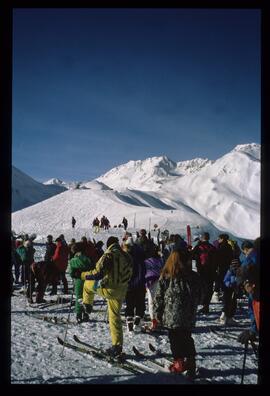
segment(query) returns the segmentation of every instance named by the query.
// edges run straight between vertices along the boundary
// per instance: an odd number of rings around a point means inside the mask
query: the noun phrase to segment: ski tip
[[[149,345],[150,350],[154,352],[156,349],[150,342]]]
[[[58,342],[62,345],[64,344],[64,342],[58,335],[57,338]]]

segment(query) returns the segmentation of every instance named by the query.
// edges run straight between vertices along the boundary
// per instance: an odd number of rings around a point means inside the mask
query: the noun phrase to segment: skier
[[[148,308],[151,321],[151,325],[150,330],[155,330],[157,326],[157,321],[153,313],[153,302],[156,291],[157,286],[161,271],[164,265],[164,261],[160,254],[159,247],[155,246],[150,257],[144,261],[145,265],[146,272],[145,277],[145,284],[148,300]]]
[[[102,247],[103,247],[104,243],[104,242],[100,240],[101,241],[99,241],[95,244],[95,248],[97,252],[97,260],[99,260],[102,256],[104,253],[104,251]]]
[[[125,252],[129,253],[133,260],[133,267],[132,276],[128,284],[128,289],[126,295],[126,304],[125,315],[127,324],[127,328],[128,332],[139,331],[142,319],[144,317],[145,305],[145,274],[144,253],[141,247],[135,244],[134,243],[132,237],[130,237],[123,243],[122,248]]]
[[[213,292],[213,286],[216,270],[215,251],[215,247],[209,242],[210,236],[208,232],[204,232],[201,237],[199,241],[192,251],[192,257],[196,262],[197,271],[201,279],[203,287],[203,293],[201,302],[203,306],[201,310],[197,311],[200,313],[209,314],[209,307]]]
[[[174,361],[169,368],[171,372],[180,373],[187,370],[187,375],[194,378],[196,370],[196,363],[195,358],[196,352],[194,342],[191,333],[196,321],[196,311],[201,298],[201,283],[199,275],[190,268],[189,261],[190,259],[188,249],[183,250],[176,250],[171,253],[165,264],[158,282],[154,303],[154,314],[158,321],[162,323],[168,330],[169,341]]]
[[[251,322],[250,328],[239,335],[239,342],[245,343],[249,340],[255,341],[258,335],[259,325],[259,315],[260,303],[259,290],[260,282],[259,284],[260,266],[260,258],[259,240],[257,238],[256,243],[257,250],[253,243],[247,240],[242,242],[241,249],[245,257],[242,262],[237,274],[239,282],[242,283],[248,295],[248,309],[249,315]]]
[[[17,248],[22,245],[23,241],[21,239],[19,240],[15,240],[13,237],[12,242],[12,262],[14,266],[15,274],[15,284],[19,284],[20,283],[20,279],[21,273],[22,263],[21,258],[17,251]]]
[[[105,230],[109,230],[110,226],[110,223],[107,217],[105,217],[103,222],[104,224],[104,228]]]
[[[75,272],[75,275],[78,268],[80,271],[89,271],[94,269],[95,265],[85,254],[85,246],[82,242],[78,242],[73,246],[74,257],[69,260],[69,273],[72,278]],[[89,314],[85,310],[80,302],[83,296],[83,291],[84,281],[75,277],[74,282],[74,287],[75,291],[76,299],[75,307],[76,319],[78,323],[85,322],[89,322]]]
[[[51,263],[52,261],[53,256],[55,252],[56,246],[56,245],[53,241],[53,237],[52,235],[48,235],[47,238],[46,246],[46,250],[45,254],[44,261]]]
[[[76,242],[75,238],[72,238],[68,246],[69,252],[69,260],[73,258],[75,254],[74,247],[75,249]]]
[[[137,234],[136,244],[137,244],[142,247],[143,251],[144,251],[145,259],[150,257],[152,252],[153,246],[153,242],[147,237],[147,233],[145,229],[141,229],[139,235]]]
[[[164,247],[163,252],[163,256],[165,262],[173,250],[182,249],[183,249],[187,248],[187,244],[182,237],[178,234],[171,234],[168,239]]]
[[[223,307],[225,304],[225,300],[227,296],[224,296],[224,292],[225,288],[224,279],[227,272],[230,267],[233,257],[233,251],[230,244],[228,243],[229,237],[227,234],[220,234],[218,237],[219,247],[215,252],[217,267],[217,276],[215,286],[215,292],[220,288],[223,294],[222,297]],[[219,319],[218,319],[221,324],[224,324],[226,321],[225,313],[223,310]]]
[[[72,228],[74,228],[75,227],[76,221],[74,217],[72,217]]]
[[[93,221],[93,231],[94,233],[98,233],[99,231],[99,226],[100,222],[98,218],[96,217]]]
[[[85,280],[83,294],[83,301],[87,312],[91,311],[95,292],[107,300],[108,307],[109,321],[112,343],[112,347],[107,350],[108,354],[115,357],[122,355],[123,337],[123,332],[121,318],[121,307],[127,291],[128,283],[132,274],[132,259],[130,255],[122,250],[119,244],[118,238],[112,236],[107,239],[107,249],[102,257],[98,261],[94,270],[87,272],[78,271],[75,275],[81,279]]]
[[[128,224],[128,222],[126,218],[124,216],[122,222],[122,223],[124,227],[125,231],[126,231]]]
[[[225,276],[223,281],[224,285],[223,292],[224,290],[223,299],[223,307],[222,311],[224,314],[220,322],[226,325],[233,325],[238,323],[233,319],[237,308],[237,299],[239,287],[237,281],[237,272],[240,266],[240,257],[241,251],[236,241],[230,240],[228,242],[232,248],[233,254],[233,258],[231,262],[230,266]]]
[[[84,252],[87,257],[93,262],[96,263],[98,260],[98,254],[96,249],[94,245],[89,238],[89,240],[87,240],[87,239],[84,235],[81,239],[81,241],[83,244],[84,248]]]
[[[64,294],[68,294],[68,284],[65,273],[67,268],[68,262],[68,256],[69,252],[68,247],[63,234],[61,234],[55,241],[57,242],[56,249],[54,254],[52,258],[54,264],[58,271],[59,280],[62,280],[63,286],[64,291],[63,289]],[[57,282],[54,282],[52,288],[51,295],[53,295],[57,294]]]
[[[26,295],[29,303],[33,302],[32,298],[32,294],[34,290],[34,275],[31,268],[31,265],[34,261],[34,256],[35,250],[33,247],[32,241],[28,239],[23,243],[24,252],[21,258],[23,266],[24,282],[23,280],[24,286],[26,286],[26,282],[28,282],[27,290],[26,291]]]

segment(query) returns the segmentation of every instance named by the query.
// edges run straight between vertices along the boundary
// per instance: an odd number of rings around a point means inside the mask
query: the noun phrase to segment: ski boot
[[[83,312],[82,315],[82,322],[89,322],[89,315],[85,312]]]
[[[133,317],[127,317],[127,329],[128,333],[132,333],[133,331]]]
[[[141,330],[141,318],[139,316],[135,316],[133,327],[134,332],[140,332]]]
[[[112,347],[108,348],[106,351],[106,352],[108,355],[109,359],[121,361],[123,360],[122,345],[112,345]]]
[[[80,313],[76,315],[76,320],[79,325],[80,323],[84,322],[83,317],[83,312]]]
[[[173,361],[173,362],[169,367],[170,372],[175,373],[182,373],[187,370],[186,363],[184,359],[182,358],[178,358]]]
[[[186,371],[186,376],[191,379],[195,379],[196,375],[196,363],[195,356],[193,356],[185,359],[185,365],[187,372]]]
[[[91,304],[83,304],[83,307],[86,313],[91,314],[93,307]]]

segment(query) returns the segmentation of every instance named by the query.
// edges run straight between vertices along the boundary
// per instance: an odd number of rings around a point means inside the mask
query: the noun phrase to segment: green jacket
[[[19,255],[22,262],[25,262],[27,259],[26,249],[23,245],[19,247],[16,250],[16,251]]]
[[[112,289],[117,289],[119,288],[124,289],[128,287],[128,283],[132,275],[132,257],[127,253],[122,250],[118,243],[114,243],[107,249],[97,263],[95,268],[91,271],[86,272],[82,272],[81,277],[82,280],[101,280],[100,286],[103,288]]]
[[[68,270],[71,277],[73,277],[74,273],[76,269],[79,269],[83,271],[88,271],[94,268],[94,265],[88,257],[79,252],[75,254],[73,258],[69,260],[69,268]]]

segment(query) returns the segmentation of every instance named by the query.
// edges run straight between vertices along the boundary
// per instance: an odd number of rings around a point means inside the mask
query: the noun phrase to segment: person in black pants
[[[146,292],[145,287],[145,266],[144,262],[145,256],[142,248],[134,243],[132,237],[128,237],[125,241],[123,241],[122,249],[130,254],[133,260],[133,271],[131,279],[130,279],[126,296],[126,303],[125,316],[127,321],[127,325],[128,331],[140,331],[141,320],[144,316],[145,310],[145,296]]]
[[[202,287],[200,276],[190,268],[190,254],[187,249],[180,249],[171,252],[162,270],[158,283],[154,301],[154,314],[158,321],[162,323],[164,327],[168,329],[172,355],[174,360],[169,368],[171,372],[180,373],[187,371],[190,377],[194,377],[196,372],[196,363],[195,359],[196,353],[192,332],[196,322],[196,318],[197,308],[201,299]]]
[[[203,287],[202,303],[203,307],[198,313],[208,314],[210,302],[213,294],[213,286],[216,270],[216,262],[215,255],[216,249],[209,241],[210,237],[208,232],[205,232],[200,238],[198,243],[192,251],[192,258],[196,260],[197,271],[201,279]]]

